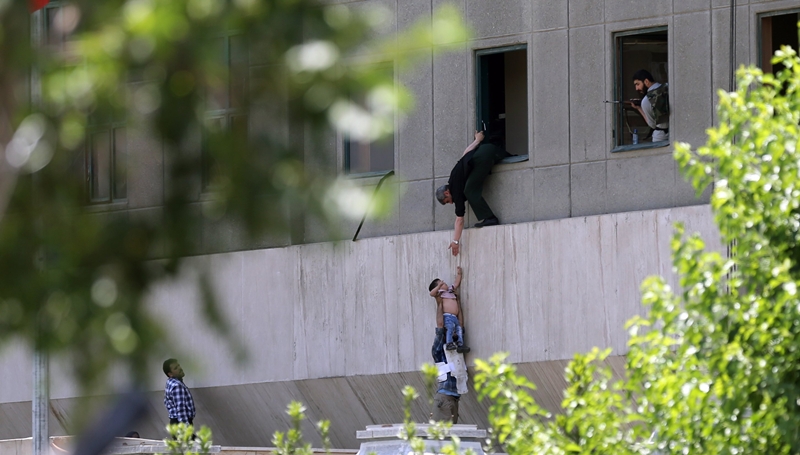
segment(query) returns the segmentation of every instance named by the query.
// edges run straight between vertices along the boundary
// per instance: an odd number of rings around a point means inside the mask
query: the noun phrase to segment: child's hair
[[[429,291],[431,291],[436,287],[439,285],[440,278],[436,278],[430,283],[429,287]]]

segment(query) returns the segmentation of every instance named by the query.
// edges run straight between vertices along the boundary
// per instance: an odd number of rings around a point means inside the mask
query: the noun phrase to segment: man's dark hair
[[[639,80],[643,82],[648,79],[651,83],[655,81],[651,73],[648,71],[644,69],[640,69],[633,74],[632,79],[633,80]]]
[[[172,358],[169,359],[165,360],[163,364],[163,370],[165,374],[169,377],[169,373],[171,372],[171,365],[179,362],[176,359]]]
[[[438,201],[441,205],[445,205],[445,191],[449,191],[449,186],[448,184],[444,184],[439,187],[435,190],[435,196]]]
[[[430,283],[429,288],[429,292],[433,290],[434,288],[438,286],[440,279],[436,278]]]

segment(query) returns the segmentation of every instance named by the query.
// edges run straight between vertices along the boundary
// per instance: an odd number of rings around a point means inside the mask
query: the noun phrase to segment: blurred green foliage
[[[723,245],[729,245],[730,255],[707,250],[699,235],[687,235],[680,224],[672,240],[673,264],[679,278],[679,289],[672,289],[662,277],[650,277],[642,284],[643,300],[650,314],[629,321],[631,335],[623,379],[612,383],[611,369],[604,360],[610,351],[577,355],[566,370],[567,387],[560,414],[552,419],[529,395],[534,386],[503,361],[503,355],[476,362],[475,389],[491,403],[489,419],[494,439],[510,454],[649,454],[653,453],[776,454],[800,453],[800,298],[797,293],[800,274],[800,157],[797,150],[800,120],[800,60],[793,49],[784,46],[772,60],[783,68],[776,76],[751,67],[738,70],[736,92],[719,91],[719,126],[708,130],[708,142],[694,152],[688,144],[677,144],[674,156],[699,193],[714,185],[711,204]]]
[[[168,450],[167,454],[172,455],[191,455],[208,454],[212,445],[212,431],[206,426],[202,426],[199,431],[195,432],[194,426],[183,423],[171,424],[167,426],[167,430],[170,436],[163,440]]]
[[[310,0],[125,0],[53,2],[43,11],[30,15],[27,2],[0,0],[0,139],[6,159],[0,171],[0,343],[19,335],[35,348],[69,358],[81,385],[96,394],[105,389],[105,373],[114,365],[126,365],[133,381],[152,376],[150,357],[168,340],[168,326],[181,321],[161,321],[145,305],[147,293],[158,283],[176,276],[185,257],[196,253],[204,218],[225,221],[243,228],[254,238],[291,232],[300,218],[326,227],[358,189],[338,179],[336,170],[324,157],[325,142],[333,130],[370,140],[390,133],[398,113],[413,106],[407,91],[379,66],[391,61],[397,71],[410,67],[418,49],[440,50],[444,44],[466,40],[466,30],[458,13],[448,6],[434,12],[431,20],[405,31],[386,30],[386,11],[323,4]],[[164,153],[164,204],[158,217],[136,217],[123,212],[89,210],[85,156],[94,126],[111,122],[124,123],[127,134]],[[225,335],[229,330],[215,305],[213,289],[205,283],[199,304],[210,323]],[[232,125],[220,129],[208,121],[212,113],[234,109],[248,118],[246,134]],[[142,150],[130,149],[127,158],[134,167]],[[360,93],[369,106],[353,103],[352,93]]]
[[[314,451],[309,443],[305,441],[301,427],[302,422],[305,418],[305,406],[301,403],[293,400],[287,407],[286,413],[290,416],[291,426],[287,431],[275,431],[272,441],[275,447],[275,451],[276,455],[312,455]],[[330,452],[330,443],[329,434],[330,422],[325,419],[317,423],[317,428],[323,443],[323,448],[327,454]]]

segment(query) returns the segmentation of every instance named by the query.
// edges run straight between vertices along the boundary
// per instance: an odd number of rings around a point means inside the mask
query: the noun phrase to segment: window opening
[[[352,175],[363,174],[383,174],[394,169],[395,145],[395,136],[393,132],[377,140],[372,141],[360,140],[345,135],[344,142],[344,173]],[[352,102],[372,113],[373,108],[363,94],[355,93],[350,96]],[[393,63],[382,63],[375,69],[388,79],[393,80],[394,68]]]
[[[232,33],[214,40],[213,47],[218,59],[220,72],[210,79],[206,94],[206,115],[201,154],[202,166],[202,191],[209,191],[216,165],[211,148],[215,146],[214,138],[230,135],[236,139],[246,139],[248,135],[248,117],[246,105],[249,80],[249,51],[244,36]]]
[[[105,203],[124,200],[127,198],[127,150],[126,133],[124,123],[90,126],[90,132],[87,136],[87,175],[89,199],[90,203]]]
[[[774,68],[771,60],[774,55],[775,51],[779,50],[783,45],[790,45],[793,49],[798,50],[798,20],[800,19],[799,10],[786,11],[771,13],[761,16],[760,27],[761,31],[760,34],[761,40],[760,55],[761,69],[767,73],[776,73],[781,69],[780,67]]]
[[[635,105],[641,106],[641,102],[647,95],[636,90],[633,79],[634,74],[640,70],[646,70],[654,77],[654,82],[668,87],[668,33],[665,27],[616,34],[615,97],[615,118],[613,135],[616,149],[624,146],[623,150],[648,147],[654,144],[664,145],[668,142],[669,108],[668,97],[665,104],[655,101],[651,94],[648,103],[653,99],[661,109],[667,109],[667,114],[655,123],[657,128],[666,130],[658,134],[647,122]],[[647,86],[642,89],[648,91]]]
[[[499,132],[504,148],[510,153],[516,155],[528,155],[528,101],[527,44],[476,51],[476,109],[477,117],[476,129],[480,130],[485,128]]]

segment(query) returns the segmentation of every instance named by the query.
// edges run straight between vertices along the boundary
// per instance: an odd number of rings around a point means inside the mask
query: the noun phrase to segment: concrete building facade
[[[236,365],[224,344],[190,310],[198,299],[191,270],[178,283],[153,290],[152,308],[161,315],[189,319],[178,328],[176,350],[192,356],[182,361],[199,408],[197,423],[211,425],[219,445],[268,446],[273,431],[286,428],[285,406],[291,398],[306,402],[312,419],[331,418],[333,447],[356,448],[355,431],[368,425],[402,420],[400,388],[407,383],[423,389],[418,366],[429,361],[435,307],[425,288],[433,277],[451,278],[457,264],[465,268],[464,292],[467,336],[476,359],[503,350],[540,388],[535,395],[548,409],[557,410],[561,395],[563,367],[571,356],[596,346],[614,348],[610,364],[619,371],[626,349],[625,320],[642,312],[638,286],[647,275],[660,274],[673,283],[669,246],[672,222],[683,221],[690,232],[701,232],[711,248],[721,249],[707,203],[708,191],[699,196],[682,177],[672,156],[674,142],[705,143],[705,129],[715,123],[716,90],[730,88],[732,66],[764,63],[764,55],[780,38],[775,31],[800,10],[800,0],[654,0],[645,3],[620,0],[367,0],[341,3],[353,8],[382,7],[392,12],[379,34],[389,36],[417,21],[429,21],[433,10],[444,3],[457,6],[474,32],[470,41],[446,44],[446,54],[419,48],[422,63],[409,71],[393,70],[397,81],[411,88],[417,107],[398,121],[389,152],[396,196],[394,208],[387,220],[366,223],[358,242],[336,241],[309,223],[301,234],[252,242],[225,220],[207,220],[192,264],[211,270],[221,305],[251,357],[245,366]],[[484,194],[504,225],[465,232],[463,255],[453,259],[446,250],[454,219],[452,206],[440,206],[433,197],[433,190],[443,183],[481,120],[504,123],[507,148],[518,156],[496,166]],[[159,217],[164,205],[165,162],[162,147],[142,132],[128,131],[125,138],[128,154],[125,196],[89,208],[101,217]],[[649,67],[670,89],[669,142],[632,144],[632,117],[615,103],[630,95],[631,68]],[[0,353],[0,439],[30,436],[30,358],[24,348],[11,346]],[[77,394],[69,384],[53,384],[51,428],[56,435],[69,432],[70,410]],[[150,419],[139,429],[143,437],[159,438],[166,420],[161,401],[164,377],[154,364]],[[346,138],[332,130],[324,153],[333,166],[320,172],[344,173],[353,160]],[[462,422],[486,426],[486,406],[471,393],[462,398]],[[352,182],[371,191],[386,170],[357,173],[350,171]],[[341,224],[342,239],[351,237],[358,222],[350,220]],[[419,420],[427,418],[427,405],[419,402],[413,411]],[[486,80],[502,81],[503,93],[493,92]],[[320,442],[311,424],[304,426],[314,443]],[[198,183],[198,208],[204,199]],[[478,221],[468,212],[467,225]]]

